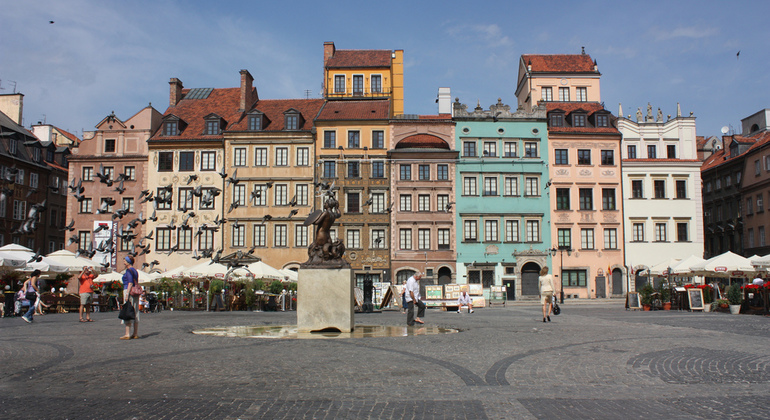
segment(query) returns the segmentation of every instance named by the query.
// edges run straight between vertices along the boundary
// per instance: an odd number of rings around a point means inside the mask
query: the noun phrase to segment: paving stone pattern
[[[411,419],[662,418],[687,419],[711,418],[770,419],[770,317],[713,313],[625,311],[621,300],[585,304],[563,304],[563,314],[543,324],[538,306],[516,305],[495,309],[483,308],[472,314],[428,310],[425,320],[428,324],[460,329],[460,333],[428,336],[308,340],[229,338],[191,334],[194,329],[209,327],[295,324],[296,313],[208,312],[167,311],[143,316],[138,340],[117,340],[124,331],[115,312],[94,314],[95,323],[79,323],[77,314],[55,314],[37,317],[32,325],[18,318],[0,318],[0,418],[125,419],[318,419],[407,418]],[[381,313],[356,315],[357,325],[402,325],[406,316],[392,310]]]

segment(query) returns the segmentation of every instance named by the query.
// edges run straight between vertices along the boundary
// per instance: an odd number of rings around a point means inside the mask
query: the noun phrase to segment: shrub
[[[222,280],[216,279],[217,280],[212,280],[210,283],[209,289],[212,294],[219,294],[224,288],[224,283]]]
[[[283,289],[283,285],[281,281],[277,280],[275,280],[270,284],[269,289],[270,293],[276,294],[280,294]]]
[[[653,286],[649,283],[647,283],[641,288],[639,292],[641,299],[641,303],[644,305],[650,305],[652,301],[651,296],[654,291],[654,290]]]
[[[743,297],[740,286],[736,284],[729,287],[727,291],[727,299],[731,305],[738,305],[742,303]]]

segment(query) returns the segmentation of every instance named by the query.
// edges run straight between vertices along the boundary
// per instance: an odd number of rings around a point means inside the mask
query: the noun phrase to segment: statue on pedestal
[[[350,264],[342,258],[345,252],[345,247],[340,239],[332,240],[330,230],[334,223],[341,215],[339,208],[339,203],[335,196],[333,184],[331,186],[327,185],[321,185],[323,200],[323,210],[317,210],[311,213],[304,222],[304,226],[315,225],[315,238],[308,248],[309,259],[301,265],[301,268],[349,268]]]

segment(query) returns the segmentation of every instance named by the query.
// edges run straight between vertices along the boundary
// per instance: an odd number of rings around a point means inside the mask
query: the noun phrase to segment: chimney
[[[240,106],[239,110],[242,112],[246,110],[251,106],[255,98],[252,92],[253,90],[253,78],[248,70],[242,69],[240,72],[241,79],[240,80]]]
[[[334,42],[325,42],[324,45],[324,68],[326,68],[327,61],[335,55],[336,49]]]
[[[19,93],[15,93],[13,94],[8,94],[0,95],[0,111],[6,115],[18,125],[23,125],[22,119],[23,113],[23,94]]]
[[[444,87],[438,88],[438,96],[437,100],[438,104],[438,114],[452,114],[451,103],[451,97],[450,88]]]
[[[183,85],[181,81],[177,78],[171,78],[169,83],[170,85],[170,95],[169,106],[174,107],[180,101],[182,97],[182,93]]]

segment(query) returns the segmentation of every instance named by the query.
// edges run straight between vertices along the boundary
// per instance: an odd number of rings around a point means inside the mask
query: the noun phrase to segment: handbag
[[[118,318],[124,321],[130,321],[135,319],[136,317],[135,309],[130,301],[128,301],[123,304],[119,313]]]
[[[554,315],[559,315],[561,312],[560,305],[559,307],[558,303],[554,302],[552,311]]]
[[[144,292],[142,288],[139,285],[135,284],[130,288],[129,294],[130,293],[131,296],[141,296]]]

